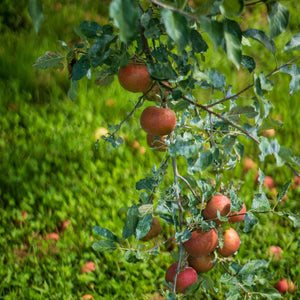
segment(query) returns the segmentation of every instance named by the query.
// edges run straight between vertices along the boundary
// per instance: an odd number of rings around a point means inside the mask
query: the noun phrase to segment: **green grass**
[[[168,250],[137,264],[130,264],[125,261],[122,250],[112,254],[101,254],[93,251],[91,237],[97,241],[97,237],[92,231],[92,225],[104,226],[120,237],[126,216],[122,208],[138,202],[139,196],[135,190],[135,183],[149,174],[154,164],[159,165],[164,154],[151,152],[146,146],[145,135],[140,128],[138,118],[140,111],[122,127],[121,132],[126,143],[118,149],[109,148],[101,141],[96,149],[94,134],[97,128],[119,123],[133,107],[136,96],[126,92],[116,83],[107,88],[97,87],[87,80],[80,83],[79,96],[74,103],[65,97],[69,86],[66,73],[37,71],[32,68],[35,59],[46,51],[60,49],[56,40],[77,41],[72,28],[88,17],[103,22],[103,18],[96,15],[96,5],[91,1],[84,1],[82,10],[81,1],[69,1],[60,8],[50,0],[45,8],[46,18],[39,34],[35,35],[26,14],[25,21],[29,22],[25,29],[19,28],[15,31],[1,27],[0,68],[0,111],[2,116],[0,120],[0,198],[0,251],[0,299],[79,299],[82,294],[92,294],[95,299],[150,299],[163,288],[164,271],[173,260]],[[284,276],[292,278],[296,283],[300,276],[300,269],[296,262],[299,255],[299,230],[294,229],[290,220],[268,214],[259,216],[260,222],[250,234],[241,234],[242,245],[236,258],[243,264],[249,259],[265,259],[271,261],[270,270],[274,275],[272,283]],[[287,92],[288,75],[283,80],[275,75],[274,79],[277,84],[270,96],[275,106],[273,115],[280,114],[285,126],[277,130],[279,142],[289,147],[298,155],[300,147],[298,136],[300,106],[297,102],[300,93],[290,97]],[[251,196],[257,189],[253,182],[255,175],[252,171],[244,175],[241,167],[226,173],[224,179],[229,181],[233,178],[242,179],[241,194],[248,206],[251,202]],[[293,176],[289,169],[276,167],[271,158],[260,166],[265,173],[274,177],[278,189]],[[299,188],[289,192],[287,201],[280,204],[282,210],[298,212],[300,192]],[[209,273],[221,292],[214,294],[213,299],[223,299],[224,291],[217,281],[221,271],[220,266]],[[270,245],[278,245],[284,250],[282,260],[278,261],[269,256]],[[86,261],[96,262],[96,272],[81,275],[81,268]],[[56,244],[42,239],[49,232],[58,232],[60,237]],[[257,157],[259,150],[248,141],[247,156]],[[57,228],[67,218],[72,224],[62,235]],[[170,236],[170,229],[163,223],[164,233],[157,241],[162,241]],[[147,149],[145,154],[140,153],[141,148],[134,148],[135,141]],[[237,78],[232,78],[236,89],[242,87]],[[131,239],[127,247],[136,246],[135,241]],[[272,70],[274,64],[267,61],[268,70]],[[21,211],[26,211],[28,215],[23,221]],[[89,9],[93,12],[90,16],[85,13]]]

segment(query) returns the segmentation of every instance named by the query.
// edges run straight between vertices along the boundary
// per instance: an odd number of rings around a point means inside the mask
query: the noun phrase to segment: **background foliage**
[[[106,143],[99,143],[96,149],[94,134],[97,128],[119,123],[131,108],[136,96],[121,89],[116,81],[109,88],[97,87],[85,79],[81,84],[76,101],[72,102],[65,97],[70,86],[65,70],[60,73],[35,71],[32,66],[36,58],[55,45],[59,46],[58,39],[73,44],[79,40],[72,28],[84,20],[94,20],[104,25],[109,6],[93,1],[47,1],[44,6],[45,20],[36,36],[27,11],[28,2],[24,1],[18,6],[12,5],[10,1],[4,1],[0,11],[1,20],[0,55],[1,100],[0,171],[1,218],[0,223],[1,264],[0,277],[0,294],[2,299],[76,299],[86,293],[94,294],[95,299],[152,299],[163,286],[164,273],[172,258],[166,249],[162,256],[151,257],[148,261],[134,265],[108,254],[100,254],[92,250],[91,236],[97,238],[92,231],[93,224],[109,228],[120,236],[126,217],[126,210],[119,209],[139,200],[134,188],[138,180],[145,177],[150,169],[161,161],[161,153],[152,153],[146,145],[145,136],[139,126],[138,119],[131,119],[121,129],[126,144],[116,150],[107,148]],[[299,241],[290,221],[271,215],[260,215],[260,222],[251,233],[242,235],[242,245],[238,254],[238,260],[245,264],[248,259],[261,259],[270,260],[270,268],[274,275],[274,283],[283,276],[298,280],[300,275],[300,267],[294,264],[298,257]],[[281,144],[288,146],[299,156],[299,94],[288,96],[289,79],[274,76],[275,88],[269,95],[275,105],[272,114],[284,122],[284,126],[276,128],[277,137]],[[224,180],[232,178],[244,180],[241,192],[246,204],[252,202],[250,196],[257,187],[254,183],[255,171],[243,173],[242,165],[236,169],[226,172]],[[278,189],[293,175],[288,168],[276,168],[274,159],[268,157],[261,167],[267,175],[273,176]],[[246,81],[234,75],[220,54],[210,53],[206,62],[211,67],[222,66],[227,78],[242,88]],[[287,201],[280,204],[284,210],[299,212],[300,187],[289,191]],[[273,67],[269,53],[258,44],[249,53],[261,52],[257,68],[271,71]],[[72,223],[55,245],[40,238],[50,232],[59,232],[58,228],[66,218]],[[289,28],[290,36],[285,40],[275,40],[283,46],[299,29],[297,14],[292,14]],[[90,274],[81,274],[81,268],[86,261],[93,261],[97,264],[96,271]],[[270,245],[279,245],[284,252],[280,261],[269,255]],[[245,156],[256,158],[260,151],[249,142]],[[264,13],[259,7],[248,13],[249,22]],[[212,298],[223,299],[225,291],[220,283],[216,282],[220,292],[212,294]],[[288,8],[295,11],[300,7],[296,2],[283,1]],[[162,241],[170,236],[170,229],[165,225],[163,235],[158,238]],[[22,221],[21,211],[26,211],[29,215]],[[213,281],[218,275],[211,274]],[[268,25],[257,24],[263,28]],[[209,96],[204,93],[200,97]]]

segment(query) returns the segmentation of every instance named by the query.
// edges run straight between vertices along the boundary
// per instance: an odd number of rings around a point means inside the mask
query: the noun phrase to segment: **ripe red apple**
[[[217,219],[217,211],[219,211],[221,216],[226,216],[228,215],[230,211],[231,203],[230,199],[223,195],[217,194],[212,197],[207,204],[204,210],[203,211],[203,215],[206,220],[214,220],[214,222],[218,225],[222,223],[224,223],[223,222]]]
[[[176,291],[180,293],[185,293],[186,289],[192,284],[198,281],[197,272],[191,267],[185,267],[184,270],[180,271],[177,276],[176,285]],[[168,268],[166,272],[165,279],[167,282],[171,282],[174,283],[174,278],[176,273],[177,267],[177,263],[174,263]]]
[[[46,234],[45,236],[45,240],[52,240],[56,242],[59,240],[59,236],[58,234],[53,232],[53,233]]]
[[[144,95],[147,100],[150,101],[161,102],[164,97],[165,99],[168,97],[168,90],[165,90],[164,96],[163,95],[158,84],[154,84],[150,90]],[[163,81],[162,83],[167,86],[171,88],[171,85],[167,82]]]
[[[223,256],[228,256],[232,255],[239,249],[240,243],[240,239],[238,234],[233,228],[229,228],[223,232],[223,247],[221,248],[222,247],[217,248],[218,253],[219,253]]]
[[[286,292],[293,293],[296,289],[295,285],[294,284],[291,280],[284,278],[283,278],[276,283],[274,287],[282,294],[285,294]]]
[[[95,269],[95,263],[93,262],[86,262],[84,266],[82,267],[81,272],[84,273],[90,273],[94,271]]]
[[[273,254],[276,259],[281,259],[281,255],[279,254],[283,253],[283,250],[278,246],[270,246],[270,253]]]
[[[208,231],[204,232],[203,233],[201,228],[198,229],[192,232],[192,235],[190,239],[183,244],[185,248],[185,249],[191,256],[195,256],[196,257],[210,254],[216,248],[218,244],[218,236],[217,231],[213,228]]]
[[[163,152],[168,150],[168,146],[165,144],[165,140],[163,139],[167,136],[157,136],[157,137],[153,135],[148,133],[147,136],[147,143],[151,148],[155,148],[153,150],[161,151]]]
[[[238,223],[243,221],[245,217],[246,209],[246,205],[243,203],[242,209],[238,212],[234,212],[230,214],[229,215],[228,222],[231,223]]]
[[[214,264],[212,261],[214,259],[214,255],[212,254],[208,255],[196,257],[190,256],[188,258],[189,265],[194,268],[197,272],[202,273],[203,273],[207,272],[213,268]]]
[[[300,184],[300,178],[297,176],[295,176],[294,179],[294,181],[292,185],[292,189],[296,189]]]
[[[139,240],[144,241],[148,241],[155,237],[161,233],[161,226],[159,221],[156,217],[152,217],[152,223],[149,231],[144,237]]]
[[[151,83],[150,78],[150,73],[149,73],[146,65],[144,64],[132,63],[128,63],[127,65],[119,69],[118,76],[119,81],[122,87],[127,90],[133,92],[147,92],[147,91],[150,87]]]
[[[170,109],[166,108],[162,108],[154,106],[150,106],[146,108],[145,108],[141,115],[140,120],[141,127],[148,133],[149,133],[155,136],[161,136],[170,134],[174,129],[176,125],[176,116],[174,112]]]

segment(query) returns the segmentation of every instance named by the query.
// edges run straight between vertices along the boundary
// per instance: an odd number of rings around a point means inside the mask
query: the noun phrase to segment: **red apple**
[[[60,234],[61,233],[63,233],[68,227],[72,225],[71,221],[69,220],[64,220],[59,227]]]
[[[229,228],[223,232],[223,247],[221,248],[222,247],[217,248],[218,253],[219,253],[223,256],[228,256],[232,255],[239,249],[240,243],[240,239],[238,234],[233,228]]]
[[[165,140],[163,139],[167,136],[157,136],[157,137],[153,135],[148,133],[147,136],[147,144],[154,150],[161,151],[163,152],[168,150],[168,146],[165,144]]]
[[[178,273],[176,283],[176,291],[180,293],[185,293],[186,289],[192,284],[198,281],[197,272],[191,267],[185,267],[183,270]],[[177,263],[174,263],[168,268],[166,272],[165,279],[167,282],[171,282],[174,283],[174,278],[176,274],[177,267]]]
[[[212,254],[208,255],[196,257],[190,256],[188,258],[189,265],[194,268],[197,272],[202,273],[203,273],[207,272],[213,268],[214,264],[212,261],[214,259],[214,255]]]
[[[243,203],[242,209],[238,212],[234,212],[230,214],[229,215],[228,222],[231,223],[238,223],[243,221],[245,217],[246,209],[246,205]]]
[[[184,246],[186,251],[192,256],[201,256],[210,254],[216,248],[218,244],[218,236],[217,231],[213,228],[208,231],[204,232],[203,233],[201,228],[192,232],[192,234],[191,238],[187,241],[183,243]]]
[[[245,158],[244,163],[244,169],[243,167],[244,172],[248,172],[249,170],[253,170],[257,169],[257,164],[250,158]]]
[[[283,250],[278,246],[270,246],[270,253],[273,254],[276,259],[281,259],[281,255],[279,254],[283,253]]]
[[[133,92],[147,92],[151,85],[150,76],[146,65],[144,64],[130,63],[125,66],[119,69],[118,76],[119,81],[122,87],[127,90]]]
[[[50,233],[45,235],[45,240],[52,240],[57,242],[59,240],[59,236],[58,234],[53,232],[54,233]]]
[[[81,272],[84,273],[90,273],[94,271],[95,269],[95,263],[93,262],[86,262],[84,266],[82,267]]]
[[[139,240],[144,241],[148,241],[155,237],[161,233],[161,226],[159,221],[156,217],[152,217],[152,223],[149,231],[144,237]]]
[[[284,278],[283,278],[276,283],[274,287],[281,293],[284,294],[287,292],[292,293],[296,290],[296,288],[294,284],[291,280]]]
[[[228,215],[230,211],[231,203],[230,199],[223,195],[217,194],[218,195],[213,196],[207,204],[204,210],[203,211],[203,215],[206,220],[214,220],[214,222],[218,225],[222,223],[224,223],[223,222],[217,219],[217,211],[219,211],[221,216],[226,216]]]
[[[146,108],[145,108],[141,115],[140,120],[141,127],[148,133],[149,133],[155,136],[161,136],[170,134],[174,129],[176,125],[176,116],[174,112],[170,109],[166,108],[162,108],[154,106],[150,106]]]
[[[295,176],[294,179],[294,181],[292,185],[292,189],[296,189],[300,184],[300,178],[297,176]]]
[[[83,294],[85,295],[81,296],[82,299],[87,300],[94,300],[94,297],[92,295],[88,294]]]

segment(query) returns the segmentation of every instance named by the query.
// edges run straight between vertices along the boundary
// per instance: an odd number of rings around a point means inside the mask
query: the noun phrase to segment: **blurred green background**
[[[73,28],[84,20],[94,20],[104,25],[108,9],[108,1],[44,1],[45,18],[38,34],[35,34],[27,9],[28,1],[18,1],[18,5],[12,1],[4,0],[0,7],[0,110],[1,114],[0,125],[0,250],[0,299],[78,299],[85,294],[91,294],[96,299],[159,299],[159,291],[164,288],[163,283],[165,270],[173,260],[167,247],[163,248],[160,254],[138,264],[129,264],[122,257],[123,253],[100,254],[91,249],[92,241],[98,238],[92,231],[92,225],[100,225],[121,236],[126,214],[121,208],[138,202],[138,195],[135,190],[135,183],[149,174],[154,164],[159,165],[165,154],[152,152],[146,145],[146,136],[139,126],[139,110],[120,130],[126,143],[118,149],[111,149],[102,141],[95,147],[95,133],[104,131],[108,124],[118,124],[134,106],[137,96],[124,91],[115,80],[114,84],[107,88],[96,86],[87,79],[81,81],[77,100],[73,103],[66,96],[70,83],[66,72],[36,70],[31,67],[36,59],[47,51],[60,51],[59,39],[71,44],[78,40]],[[259,223],[251,233],[241,235],[242,245],[236,258],[243,264],[249,259],[265,259],[271,261],[270,271],[275,273],[272,283],[285,276],[296,282],[300,278],[300,267],[295,262],[299,256],[299,230],[294,229],[290,220],[270,215],[261,215]],[[293,96],[288,95],[289,76],[281,74],[271,77],[276,86],[269,96],[275,107],[272,112],[274,117],[283,121],[285,125],[275,130],[281,144],[288,146],[299,156],[300,152],[299,132],[300,120],[299,92]],[[237,91],[247,85],[252,78],[242,73],[232,72],[231,65],[224,62],[220,53],[208,52],[206,64],[221,69]],[[243,180],[240,194],[250,206],[252,193],[258,188],[254,185],[255,171],[244,173],[242,164],[234,170],[226,172],[224,180],[239,179]],[[288,168],[276,168],[273,158],[268,158],[260,167],[267,174],[274,178],[278,190],[294,176]],[[256,43],[254,48],[248,48],[249,54],[259,53],[257,71],[268,73],[275,67],[275,60]],[[283,1],[292,12],[289,32],[285,38],[276,40],[280,50],[293,34],[300,31],[300,25],[295,12],[300,6],[292,1]],[[300,187],[289,191],[286,202],[280,203],[280,209],[299,212]],[[217,280],[222,268],[217,268],[209,273],[221,292],[212,292],[212,298],[202,295],[200,299],[224,299],[224,291]],[[247,22],[252,23],[264,17],[261,7],[247,13]],[[283,250],[282,259],[277,261],[269,252],[270,245],[280,246]],[[257,162],[258,148],[249,142],[245,154]],[[82,274],[81,269],[87,261],[93,261],[96,265],[95,272]],[[44,237],[53,231],[59,235],[58,243],[46,241]],[[286,62],[298,53],[278,54],[278,62]],[[156,242],[165,240],[171,233],[167,225],[163,224],[164,232]],[[60,227],[67,219],[71,223],[63,233]],[[268,25],[258,22],[257,27]],[[136,241],[130,240],[130,248]],[[296,299],[293,295],[285,299]],[[24,219],[22,212],[28,213]]]

